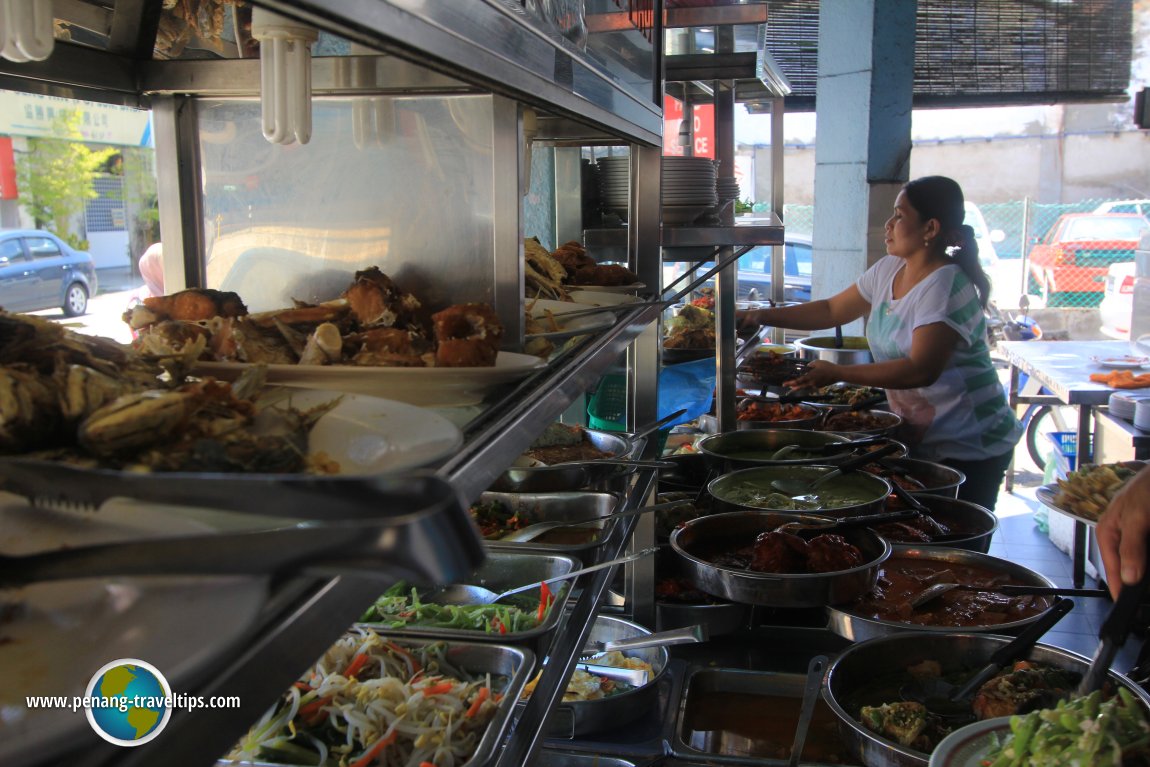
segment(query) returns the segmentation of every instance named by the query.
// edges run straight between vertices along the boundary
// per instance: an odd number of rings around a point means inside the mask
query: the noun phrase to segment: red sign
[[[18,193],[15,162],[11,137],[0,137],[0,199],[14,200],[18,198]]]
[[[714,139],[715,135],[714,104],[702,104],[693,106],[692,111],[693,120],[692,124],[693,156],[715,159]],[[682,156],[685,148],[680,144],[680,129],[683,117],[683,106],[682,102],[669,96],[664,96],[664,155]]]

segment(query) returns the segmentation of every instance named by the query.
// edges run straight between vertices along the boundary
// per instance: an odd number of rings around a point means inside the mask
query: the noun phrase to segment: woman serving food
[[[805,373],[784,383],[792,389],[807,389],[842,382],[886,388],[890,408],[904,418],[898,438],[910,447],[912,457],[938,462],[963,472],[968,478],[959,488],[959,497],[993,510],[1001,482],[1023,429],[1008,404],[990,357],[983,311],[989,298],[990,284],[978,261],[978,250],[971,227],[963,224],[964,200],[960,186],[951,178],[933,175],[908,182],[899,193],[884,232],[888,255],[869,268],[855,284],[831,298],[786,307],[741,311],[736,314],[739,328],[769,325],[805,330],[826,329],[865,317],[873,364],[841,365],[822,360],[811,361]]]

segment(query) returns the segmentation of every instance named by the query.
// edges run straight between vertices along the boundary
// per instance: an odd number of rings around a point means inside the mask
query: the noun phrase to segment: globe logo
[[[92,705],[85,705],[85,714],[94,731],[105,740],[120,746],[138,746],[151,741],[166,727],[171,715],[171,689],[166,679],[154,666],[138,659],[125,658],[113,661],[100,668],[89,681],[85,696]]]

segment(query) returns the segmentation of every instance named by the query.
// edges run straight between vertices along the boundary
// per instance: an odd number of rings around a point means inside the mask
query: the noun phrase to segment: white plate
[[[89,726],[83,710],[27,709],[25,695],[83,696],[90,677],[106,663],[122,658],[137,658],[156,666],[178,693],[187,693],[198,671],[234,646],[253,625],[266,598],[266,580],[261,577],[167,577],[86,579],[37,584],[0,593],[0,602],[21,605],[14,618],[0,623],[0,662],[4,683],[0,688],[0,764],[13,766],[47,760],[64,749],[100,742]],[[71,512],[31,507],[12,494],[0,493],[0,552],[14,554],[119,540],[199,533],[211,530],[210,526],[141,504],[112,500],[97,513]]]
[[[1050,509],[1078,520],[1092,527],[1097,525],[1097,520],[1087,518],[1061,507],[1054,502],[1059,488],[1057,484],[1041,485],[1035,489],[1035,496],[1038,501]]]
[[[615,323],[615,316],[610,312],[603,312],[579,316],[564,320],[562,314],[577,311],[585,311],[587,307],[570,302],[540,299],[528,302],[532,317],[538,319],[543,327],[550,327],[550,322],[546,319],[548,312],[557,326],[556,330],[524,335],[526,339],[543,338],[557,340],[611,328]]]
[[[1091,356],[1091,361],[1100,366],[1119,369],[1130,369],[1139,368],[1150,362],[1150,358],[1138,356],[1128,356],[1108,357]]]
[[[1000,742],[1010,735],[1010,716],[978,721],[957,729],[942,740],[932,753],[927,767],[981,767],[982,761],[994,745],[996,737]]]
[[[627,285],[616,285],[612,286],[594,285],[566,285],[565,287],[569,292],[582,291],[591,291],[607,293],[636,293],[646,288],[646,283],[638,282]]]
[[[295,408],[306,410],[339,398],[338,404],[318,420],[309,434],[308,446],[311,454],[323,453],[340,465],[340,475],[369,475],[405,471],[428,465],[455,453],[463,444],[462,431],[441,414],[417,406],[372,396],[325,390],[278,387],[267,396],[286,399]]]
[[[594,286],[587,286],[587,290],[580,289],[572,292],[570,296],[572,302],[585,306],[614,306],[629,303],[635,303],[639,301],[638,297],[631,294],[602,292],[594,290]]]
[[[442,367],[422,368],[297,365],[268,365],[268,382],[290,386],[371,395],[417,405],[452,406],[478,404],[494,386],[523,379],[545,366],[545,362],[534,356],[500,351],[494,367]],[[197,366],[196,373],[212,375],[225,380],[233,380],[250,366],[244,363],[204,362]]]

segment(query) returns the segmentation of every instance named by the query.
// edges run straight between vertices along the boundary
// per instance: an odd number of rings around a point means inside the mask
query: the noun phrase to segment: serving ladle
[[[901,449],[901,445],[890,443],[882,447],[845,461],[832,470],[823,474],[812,480],[808,480],[793,478],[783,478],[772,480],[771,485],[773,489],[791,497],[809,495],[820,486],[833,479]]]
[[[512,595],[538,588],[543,585],[566,580],[591,572],[649,556],[659,550],[658,546],[648,548],[632,554],[571,571],[562,575],[533,582],[497,593],[481,586],[462,584],[454,584],[429,593],[420,598],[426,602],[445,605],[479,605],[492,604]]]
[[[977,671],[962,685],[954,685],[939,677],[917,679],[901,687],[900,694],[904,700],[921,702],[932,713],[952,722],[970,721],[975,718],[971,705],[972,699],[980,687],[992,678],[1006,666],[1022,656],[1034,646],[1042,636],[1073,608],[1074,602],[1068,599],[1057,599],[1050,609],[1024,630],[1014,639],[995,652],[984,666]]]
[[[1109,598],[1110,592],[1104,589],[1070,588],[1039,586],[1015,585],[983,586],[954,583],[936,583],[924,589],[908,601],[912,609],[916,609],[953,590],[972,590],[993,592],[1009,596],[1021,596],[1025,595],[1046,596]]]

